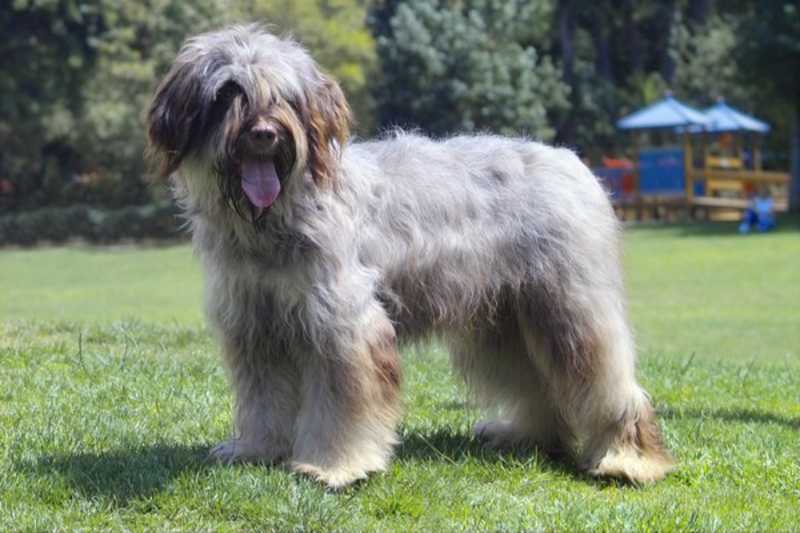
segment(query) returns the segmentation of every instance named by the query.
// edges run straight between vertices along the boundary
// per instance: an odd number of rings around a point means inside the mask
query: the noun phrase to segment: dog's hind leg
[[[564,287],[556,297],[551,292],[533,299],[529,308],[521,311],[521,329],[532,359],[546,378],[553,405],[557,406],[562,437],[571,439],[579,468],[593,475],[625,478],[633,482],[649,483],[660,479],[673,467],[674,461],[664,447],[659,427],[647,395],[636,381],[634,346],[617,289],[610,287]]]
[[[532,446],[546,453],[560,453],[562,448],[556,411],[550,406],[550,399],[536,379],[528,383],[530,388],[515,401],[510,400],[502,404],[501,416],[497,419],[481,421],[475,424],[474,430],[475,436],[490,447],[499,449]]]
[[[455,337],[449,341],[451,357],[455,368],[463,378],[478,404],[488,412],[494,414],[496,418],[478,422],[474,429],[475,435],[487,445],[496,448],[508,448],[533,445],[544,451],[555,451],[561,448],[557,432],[556,413],[546,392],[546,385],[527,353],[515,316],[497,321],[490,327],[484,327],[465,336]]]
[[[339,488],[366,477],[370,472],[385,470],[396,441],[395,426],[399,417],[400,370],[393,326],[376,301],[366,313],[344,323],[331,324],[319,334],[319,342],[315,343],[315,353],[310,353],[303,367],[302,390],[302,405],[296,425],[291,467],[296,471],[309,475],[334,488]]]

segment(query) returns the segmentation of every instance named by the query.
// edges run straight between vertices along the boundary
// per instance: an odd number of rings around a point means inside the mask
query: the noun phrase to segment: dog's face
[[[213,201],[222,202],[244,217],[256,220],[269,211],[294,180],[308,173],[318,187],[333,185],[339,148],[345,143],[349,132],[350,112],[340,87],[322,72],[302,47],[292,41],[275,37],[256,26],[238,26],[190,38],[183,46],[170,70],[158,88],[147,116],[150,154],[158,163],[160,176],[179,175],[192,195],[205,197],[191,199],[196,203]]]

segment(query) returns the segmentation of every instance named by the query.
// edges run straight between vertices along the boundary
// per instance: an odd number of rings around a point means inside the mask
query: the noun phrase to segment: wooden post
[[[761,138],[759,134],[754,134],[753,153],[753,169],[756,171],[762,171],[761,145]]]
[[[688,132],[684,132],[683,138],[685,177],[686,200],[688,205],[691,205],[693,199],[694,193],[693,166],[694,168],[691,143],[690,137]]]
[[[740,163],[743,168],[743,144],[742,140],[743,134],[734,134],[735,157]]]
[[[634,165],[633,172],[633,189],[631,195],[626,201],[626,210],[629,208],[632,212],[633,219],[637,221],[641,221],[641,198],[639,186],[640,182],[640,148],[641,140],[639,131],[634,130],[631,134],[633,145],[633,161]],[[626,216],[627,219],[627,211]]]
[[[633,187],[633,194],[634,200],[638,202],[641,195],[640,192],[640,153],[641,145],[639,136],[639,132],[633,131],[634,157],[634,171],[633,176],[634,180]]]

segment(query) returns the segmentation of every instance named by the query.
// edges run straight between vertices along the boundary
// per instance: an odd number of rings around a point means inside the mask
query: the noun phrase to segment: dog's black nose
[[[251,128],[250,133],[252,140],[265,148],[270,148],[275,144],[278,134],[276,127],[265,120],[260,120]]]

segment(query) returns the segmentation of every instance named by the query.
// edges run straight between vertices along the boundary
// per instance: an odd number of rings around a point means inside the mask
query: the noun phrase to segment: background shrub
[[[116,209],[101,209],[82,204],[65,207],[49,207],[15,213],[0,216],[0,245],[15,245],[28,246],[43,242],[54,243],[61,243],[71,239],[78,239],[100,244],[106,244],[129,240],[164,240],[185,238],[185,233],[180,229],[181,222],[176,208],[170,204],[151,204],[140,206],[129,206]]]

